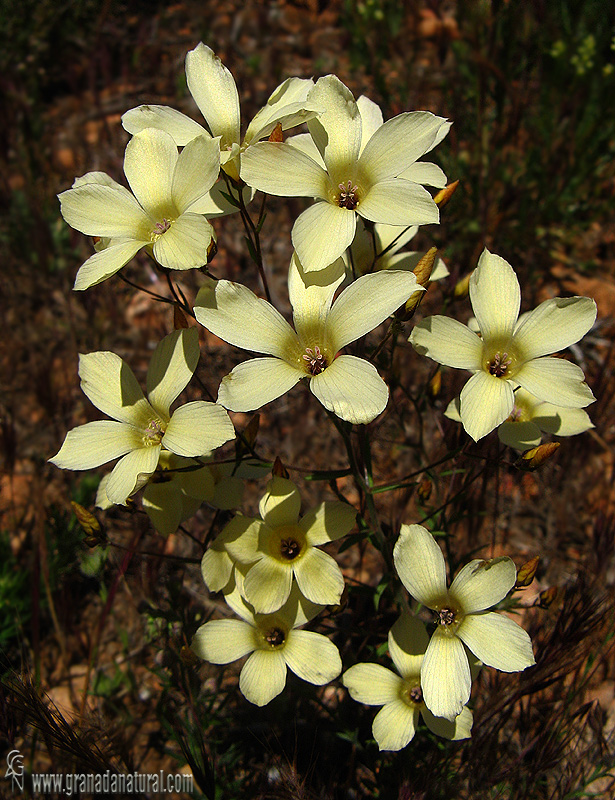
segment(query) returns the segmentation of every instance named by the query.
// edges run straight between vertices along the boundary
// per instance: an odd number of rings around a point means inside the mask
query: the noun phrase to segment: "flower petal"
[[[291,630],[288,635],[286,645],[283,651],[283,655],[287,665],[299,678],[315,685],[322,685],[331,681],[339,675],[343,667],[337,647],[325,636],[316,632],[300,630]]]
[[[515,332],[514,343],[526,360],[532,359],[562,350],[577,342],[590,330],[596,319],[597,309],[595,301],[587,297],[572,297],[570,298],[553,298],[545,301],[525,317]]]
[[[368,663],[359,663],[349,668],[342,676],[342,682],[354,700],[369,705],[381,705],[392,702],[398,699],[403,682],[401,678],[390,670],[378,664]]]
[[[146,212],[159,223],[169,210],[172,196],[171,192],[174,172],[178,157],[177,146],[170,135],[164,131],[149,128],[137,133],[129,142],[126,148],[124,162],[124,171],[133,193]]]
[[[511,265],[503,258],[485,249],[481,255],[477,267],[471,275],[469,285],[470,300],[484,342],[501,341],[505,343],[512,334],[519,314],[521,293],[518,279]]]
[[[505,421],[497,429],[499,439],[504,444],[520,451],[524,451],[540,444],[542,438],[540,429],[534,422],[530,421],[523,422],[519,421],[514,422]]]
[[[227,146],[234,142],[239,143],[240,129],[240,113],[238,92],[232,75],[210,48],[200,42],[195,48],[187,53],[185,63],[187,83],[190,92],[214,136],[222,136],[222,145]]]
[[[511,384],[508,380],[501,379],[483,371],[479,371],[470,378],[462,390],[460,397],[460,414],[464,428],[469,435],[476,441],[484,437],[507,419],[514,407],[514,396]]]
[[[235,438],[235,431],[226,411],[218,404],[205,401],[193,401],[178,408],[173,414],[164,434],[162,441],[163,446],[175,453],[186,457],[205,455],[225,443]]]
[[[334,185],[353,178],[354,169],[360,152],[362,129],[361,114],[350,90],[334,75],[327,75],[318,80],[309,95],[310,102],[325,109],[322,113],[308,122],[308,128],[325,162]]]
[[[488,612],[480,614],[470,614],[463,619],[457,631],[459,637],[479,660],[485,664],[505,672],[522,671],[535,663],[530,638],[526,631],[511,619],[495,612]]]
[[[259,298],[244,285],[224,280],[214,281],[210,279],[199,291],[195,303],[195,314],[198,321],[217,336],[238,347],[255,352],[286,358],[292,352],[299,356],[302,349],[295,333],[279,312],[268,302]]]
[[[196,369],[199,358],[198,330],[195,328],[177,330],[166,336],[157,346],[151,358],[147,373],[147,388],[148,398],[153,407],[168,418],[170,405],[179,395],[187,385]]]
[[[266,651],[262,650],[257,650],[249,657],[240,674],[239,689],[248,701],[260,707],[266,705],[283,691],[286,681],[287,669],[283,650]]]
[[[220,153],[219,144],[216,140],[209,137],[200,136],[189,142],[183,149],[179,155],[173,176],[172,191],[173,202],[180,213],[190,210],[192,206],[210,191],[218,177],[220,169]]]
[[[447,596],[445,561],[439,546],[429,531],[420,525],[401,525],[400,535],[395,545],[393,555],[396,570],[402,582],[410,594],[423,605],[433,609],[446,602]]]
[[[385,705],[377,714],[372,725],[372,731],[380,750],[397,751],[407,746],[414,736],[419,716],[418,708],[409,706],[400,699]]]
[[[220,591],[226,587],[231,577],[233,569],[233,561],[225,549],[218,549],[212,544],[203,556],[201,564],[201,570],[204,582],[208,589],[212,592]]]
[[[142,242],[149,241],[150,219],[130,192],[118,184],[109,185],[91,182],[66,191],[59,195],[62,216],[71,227],[87,235],[94,236],[128,239]]]
[[[537,412],[533,418],[533,422],[543,431],[555,434],[559,436],[570,436],[579,434],[594,427],[588,415],[584,410],[577,408],[566,408],[557,406],[547,403],[542,403],[537,407]]]
[[[80,292],[105,280],[121,270],[148,241],[129,240],[117,240],[102,250],[95,253],[84,262],[77,273],[73,289]]]
[[[169,536],[175,532],[182,520],[183,512],[182,493],[174,481],[159,483],[151,483],[146,486],[142,499],[142,505],[156,530],[164,536]]]
[[[465,705],[460,714],[452,721],[439,717],[434,716],[428,708],[424,707],[421,711],[424,720],[427,726],[432,732],[441,737],[451,740],[460,740],[470,738],[473,721],[473,716],[471,711]]]
[[[473,370],[480,369],[481,363],[483,346],[480,338],[465,325],[456,320],[443,316],[438,315],[427,317],[413,328],[409,340],[419,354],[426,356],[441,364],[457,368]]]
[[[209,192],[194,202],[190,208],[190,212],[210,217],[218,217],[236,213],[239,211],[237,204],[231,203],[225,195],[228,195],[228,189],[224,181],[221,179],[217,181]],[[243,186],[241,191],[244,203],[247,206],[253,199],[255,192],[251,187]]]
[[[182,113],[170,107],[152,104],[153,105],[142,105],[125,112],[121,119],[122,125],[127,132],[134,135],[147,128],[155,128],[167,132],[173,139],[177,146],[182,147],[192,140],[200,136],[210,137],[209,132],[202,126]]]
[[[403,613],[390,630],[388,637],[389,654],[399,674],[405,678],[419,676],[423,659],[429,640],[424,623],[416,617],[407,613]]]
[[[547,357],[541,357],[525,363],[514,375],[514,379],[525,389],[540,399],[558,406],[567,407],[583,408],[595,401],[593,393],[584,381],[583,371],[576,365],[563,359]]]
[[[153,256],[159,264],[170,269],[184,270],[197,268],[207,264],[210,244],[214,234],[213,228],[206,218],[199,214],[187,212],[176,219],[165,233],[159,235],[153,246]]]
[[[349,355],[343,355],[336,358],[331,365],[310,380],[310,389],[324,407],[346,421],[358,424],[367,424],[377,417],[385,408],[388,400],[388,388],[373,365],[362,359]]]
[[[160,446],[151,446],[131,451],[118,462],[110,474],[106,488],[107,497],[112,504],[124,504],[127,498],[144,485],[155,470],[159,460]]]
[[[257,409],[284,394],[305,376],[304,372],[277,358],[259,358],[244,362],[233,369],[222,381],[219,388],[217,402],[229,409],[235,411],[249,411]]]
[[[330,541],[334,541],[348,534],[355,526],[357,512],[355,508],[348,504],[336,501],[325,501],[315,508],[306,513],[299,522],[299,527],[304,531],[308,543],[312,546],[322,545]]]
[[[254,627],[242,620],[227,619],[210,621],[199,627],[192,641],[191,649],[201,658],[215,664],[226,664],[234,661],[253,651],[256,647]]]
[[[259,536],[263,524],[260,520],[238,514],[224,527],[220,535],[216,538],[211,546],[217,549],[224,548],[230,555],[232,559],[246,565],[253,563],[259,558],[258,547]]]
[[[59,452],[49,461],[61,469],[82,470],[93,468],[122,456],[135,449],[143,447],[142,433],[129,424],[107,420],[101,420],[88,423],[77,427],[69,431]]]
[[[315,104],[307,102],[307,96],[314,84],[312,79],[302,79],[294,77],[286,80],[276,88],[269,98],[266,105],[259,110],[248,126],[244,139],[245,146],[269,136],[279,122],[284,130],[294,127],[307,121],[319,113]]]
[[[435,139],[442,126],[447,124],[446,120],[429,112],[418,111],[402,113],[384,123],[373,135],[362,152],[359,163],[359,170],[369,177],[370,182],[375,183],[398,176],[435,145]]]
[[[327,320],[327,332],[335,352],[374,329],[407,300],[414,292],[423,289],[418,285],[414,273],[392,270],[384,271],[361,276],[347,287],[335,301]]]
[[[251,565],[246,574],[243,587],[246,599],[253,607],[256,613],[269,614],[279,610],[288,599],[292,585],[293,571],[290,565],[286,566],[268,556],[264,556],[257,562]]]
[[[289,297],[293,310],[293,320],[297,333],[304,345],[325,341],[327,320],[335,292],[345,277],[345,265],[342,258],[337,260],[324,269],[317,271],[306,272],[300,262],[295,251],[291,259],[288,275],[288,285]]]
[[[259,512],[266,524],[271,528],[297,524],[301,503],[301,495],[296,485],[288,479],[275,476],[269,482],[265,493],[259,502]]]
[[[294,571],[298,586],[303,595],[313,603],[328,605],[334,605],[338,604],[344,589],[344,577],[336,561],[328,554],[315,548],[309,548],[300,560],[294,564]]]
[[[356,216],[354,212],[323,201],[318,201],[301,213],[295,222],[291,234],[292,242],[305,272],[322,270],[338,259],[353,240],[356,227]]]
[[[461,640],[438,627],[432,636],[425,655],[421,671],[421,684],[425,704],[435,716],[453,720],[458,716],[469,699],[471,688],[471,679],[468,658]]]
[[[418,184],[413,183],[402,178],[391,178],[371,185],[365,195],[360,201],[356,211],[363,217],[372,221],[396,226],[417,225],[422,225],[439,222],[439,210],[428,191]]]
[[[449,589],[449,596],[459,604],[461,611],[465,614],[472,614],[492,607],[506,596],[516,582],[517,572],[514,562],[509,557],[500,557],[487,560],[475,559],[466,565],[458,572]]]
[[[442,169],[435,164],[428,162],[416,162],[401,173],[399,177],[412,182],[428,186],[439,188],[444,188],[447,184],[447,178]]]
[[[332,183],[325,170],[308,155],[288,143],[261,142],[251,145],[241,156],[241,177],[247,184],[268,194],[291,197],[299,196],[327,198]]]
[[[82,390],[94,405],[104,413],[116,420],[128,423],[144,430],[152,419],[157,416],[141,390],[131,369],[118,355],[107,351],[101,351],[88,354],[81,354],[79,358],[79,373]]]
[[[364,95],[361,95],[356,101],[361,117],[362,126],[361,148],[361,152],[376,131],[382,126],[384,122],[382,112],[379,106]]]

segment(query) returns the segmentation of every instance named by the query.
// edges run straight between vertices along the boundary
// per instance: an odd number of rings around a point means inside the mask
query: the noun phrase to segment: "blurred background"
[[[0,701],[0,745],[20,746],[32,768],[86,770],[96,740],[99,762],[145,771],[191,769],[207,797],[448,797],[457,774],[458,797],[534,798],[610,797],[614,747],[613,580],[613,501],[615,273],[615,4],[601,0],[449,0],[330,0],[184,0],[4,0],[0,5],[0,221],[2,334],[0,396],[2,470],[0,488],[0,669],[5,676]],[[420,232],[420,245],[436,244],[452,273],[421,311],[469,315],[468,303],[454,296],[455,284],[474,268],[484,246],[505,257],[520,275],[525,310],[549,296],[587,294],[598,303],[598,324],[575,353],[598,400],[589,410],[596,430],[566,443],[545,477],[507,472],[486,478],[482,494],[493,500],[486,542],[496,533],[521,555],[542,554],[541,591],[554,587],[541,626],[553,666],[529,687],[488,678],[492,708],[483,710],[485,734],[437,759],[428,740],[395,762],[359,744],[370,736],[368,721],[335,734],[326,695],[315,710],[307,688],[257,713],[236,694],[234,672],[199,671],[185,648],[209,602],[198,584],[198,553],[152,539],[149,559],[126,556],[136,538],[148,536],[143,515],[112,517],[113,533],[126,549],[89,548],[70,508],[70,499],[92,508],[99,475],[63,473],[47,464],[69,429],[97,416],[78,389],[77,353],[109,349],[126,358],[141,379],[155,343],[172,328],[172,313],[116,277],[83,293],[71,292],[77,268],[92,252],[90,241],[63,223],[56,195],[87,171],[102,170],[121,182],[125,134],[119,119],[127,109],[149,102],[172,106],[200,119],[185,83],[184,55],[201,40],[212,48],[237,79],[244,127],[284,78],[337,74],[357,97],[364,93],[382,107],[385,119],[403,111],[425,109],[454,120],[452,131],[433,157],[460,186],[442,215],[442,225]],[[262,240],[275,300],[288,309],[284,277],[291,254],[290,228],[304,201],[272,198]],[[299,414],[308,414],[313,431],[322,420],[302,399],[271,412],[262,422],[262,445],[271,458],[281,446],[286,459],[312,466]],[[236,218],[216,222],[219,244],[213,272],[259,287]],[[207,383],[213,393],[233,362],[233,350],[203,333]],[[144,255],[129,267],[130,278],[156,292],[165,286]],[[324,469],[344,457],[315,435],[310,439]],[[431,406],[441,412],[460,385],[450,372]],[[407,363],[417,385],[432,380],[432,366],[409,354]],[[184,292],[193,297],[199,277],[182,274]],[[518,733],[504,741],[497,731],[512,720]],[[396,472],[382,447],[380,469]],[[39,697],[41,688],[55,701],[57,714]],[[327,735],[313,726],[310,715],[320,718]]]

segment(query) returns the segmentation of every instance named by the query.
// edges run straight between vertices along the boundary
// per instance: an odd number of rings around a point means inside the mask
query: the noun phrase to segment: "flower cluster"
[[[403,113],[385,122],[378,106],[364,96],[357,99],[334,74],[316,80],[291,78],[279,85],[242,134],[238,91],[232,76],[209,47],[201,43],[185,57],[188,87],[204,119],[204,125],[165,105],[138,106],[121,119],[131,137],[124,156],[124,172],[131,191],[102,172],[88,172],[58,197],[67,224],[95,239],[95,253],[79,268],[74,288],[82,291],[116,274],[142,249],[164,270],[203,269],[193,308],[179,291],[173,300],[200,325],[230,344],[258,355],[237,365],[220,383],[216,403],[197,399],[170,410],[195,373],[200,353],[197,326],[172,331],[154,350],[146,377],[147,397],[124,360],[109,351],[81,355],[78,371],[85,396],[111,419],[86,423],[69,431],[59,452],[51,460],[59,468],[85,470],[120,459],[98,488],[97,506],[126,505],[143,488],[141,505],[159,534],[171,535],[205,503],[225,511],[241,508],[244,480],[270,474],[271,462],[261,461],[243,433],[232,458],[216,458],[213,451],[236,438],[229,412],[256,411],[302,382],[326,410],[345,442],[356,487],[362,494],[358,509],[344,500],[330,470],[326,476],[339,499],[324,501],[302,515],[300,489],[276,467],[261,497],[258,517],[236,513],[204,550],[201,573],[209,591],[220,592],[238,618],[209,620],[197,630],[191,647],[198,656],[218,665],[245,658],[238,688],[251,703],[264,706],[284,689],[288,668],[305,681],[322,686],[343,672],[338,647],[324,634],[304,629],[325,607],[340,605],[346,582],[339,562],[320,547],[347,537],[359,522],[359,537],[380,534],[366,427],[386,411],[390,393],[377,352],[392,337],[389,367],[402,325],[429,283],[449,274],[434,248],[426,253],[402,250],[422,225],[439,222],[439,203],[425,187],[446,188],[447,178],[437,165],[419,160],[446,137],[451,123],[425,111]],[[493,609],[512,592],[518,574],[511,558],[473,559],[447,585],[445,560],[436,539],[423,526],[403,524],[395,546],[382,534],[379,548],[393,558],[387,580],[401,581],[413,599],[434,613],[431,637],[421,619],[405,610],[388,634],[388,648],[396,673],[379,663],[354,663],[341,679],[355,701],[382,706],[372,725],[380,750],[401,750],[414,738],[420,716],[433,733],[451,740],[469,738],[473,719],[469,707],[473,675],[481,665],[512,673],[535,664],[530,637],[513,619]],[[409,339],[415,350],[441,364],[468,370],[473,374],[446,412],[477,442],[496,428],[502,441],[520,450],[538,444],[543,432],[567,437],[593,427],[584,409],[595,399],[578,365],[550,355],[579,341],[595,323],[596,305],[589,297],[552,298],[520,317],[521,295],[516,273],[504,259],[485,250],[468,283],[476,328],[441,315],[429,316],[414,326]],[[209,219],[240,210],[248,234],[258,236],[264,217],[254,226],[246,208],[256,192],[313,200],[294,222],[287,285],[292,318],[242,284],[210,273],[217,238]],[[366,338],[394,315],[376,347]],[[282,132],[303,124],[308,131],[284,138]]]

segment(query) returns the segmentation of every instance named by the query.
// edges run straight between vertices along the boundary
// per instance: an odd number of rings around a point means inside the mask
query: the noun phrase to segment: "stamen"
[[[320,374],[328,365],[325,357],[321,352],[319,346],[315,345],[314,349],[308,347],[302,357],[307,363],[307,369],[310,374],[314,376]]]
[[[340,194],[338,200],[338,206],[342,208],[346,208],[353,211],[358,205],[359,201],[357,196],[358,186],[356,185],[353,186],[350,179],[346,185],[340,183],[339,186]]]
[[[163,424],[159,419],[154,419],[149,422],[147,427],[144,432],[144,440],[147,445],[158,445],[164,435],[164,429]]]
[[[272,628],[266,633],[265,638],[266,642],[272,647],[277,647],[283,644],[285,640],[285,634],[281,629],[277,628]]]
[[[420,685],[412,688],[409,693],[409,697],[412,702],[416,704],[423,703],[423,693]]]
[[[455,611],[449,608],[445,608],[438,611],[439,620],[439,624],[444,626],[448,626],[452,625],[455,620]]]
[[[506,352],[502,353],[498,352],[488,364],[488,370],[490,374],[499,377],[503,377],[507,372],[512,362],[512,358],[510,358]]]
[[[161,235],[170,229],[171,225],[171,221],[170,221],[165,218],[160,222],[156,223],[154,227],[154,233],[157,235]]]
[[[295,540],[291,538],[286,538],[288,539],[283,539],[280,543],[280,552],[283,557],[288,560],[292,560],[300,553],[301,549],[301,545]]]

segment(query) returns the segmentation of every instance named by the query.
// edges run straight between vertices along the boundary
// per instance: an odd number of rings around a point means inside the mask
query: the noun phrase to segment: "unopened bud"
[[[216,240],[212,236],[212,238],[207,250],[207,265],[213,260],[217,253],[218,249]]]
[[[269,142],[283,142],[283,131],[282,126],[280,122],[278,122],[270,135],[268,139]]]
[[[434,197],[434,201],[441,209],[448,203],[455,192],[459,185],[459,179],[439,191]]]
[[[187,319],[184,313],[178,305],[174,305],[174,329],[177,330],[182,329],[186,329],[189,327]]]
[[[71,501],[71,506],[80,526],[85,534],[84,541],[90,548],[106,542],[106,536],[97,518],[89,511],[78,503]]]
[[[239,459],[244,453],[249,452],[253,449],[258,433],[260,421],[260,414],[254,414],[243,431],[241,437],[237,437],[236,444],[236,453]]]
[[[525,451],[515,463],[515,465],[518,469],[526,471],[534,471],[553,456],[560,446],[560,443],[552,442],[548,442],[531,449]]]
[[[441,372],[439,368],[431,379],[429,383],[429,389],[432,397],[436,398],[440,394],[442,381]]]
[[[558,592],[558,587],[552,586],[540,593],[537,603],[540,607],[544,609],[548,609],[553,603],[557,596]]]
[[[417,496],[420,503],[423,504],[428,500],[431,495],[433,487],[433,483],[429,477],[425,476],[420,482],[417,488]]]
[[[423,287],[427,287],[433,268],[437,253],[437,248],[434,246],[427,251],[420,259],[413,271],[418,283]]]
[[[289,478],[289,474],[282,462],[280,458],[276,456],[272,470],[272,475],[275,477],[279,477],[287,479]]]
[[[517,572],[517,576],[515,584],[515,588],[525,588],[531,584],[535,576],[539,561],[539,556],[535,556],[527,562],[521,566]]]
[[[453,292],[455,299],[463,299],[468,296],[469,290],[469,281],[472,273],[468,273],[468,274],[461,278],[456,284]]]

